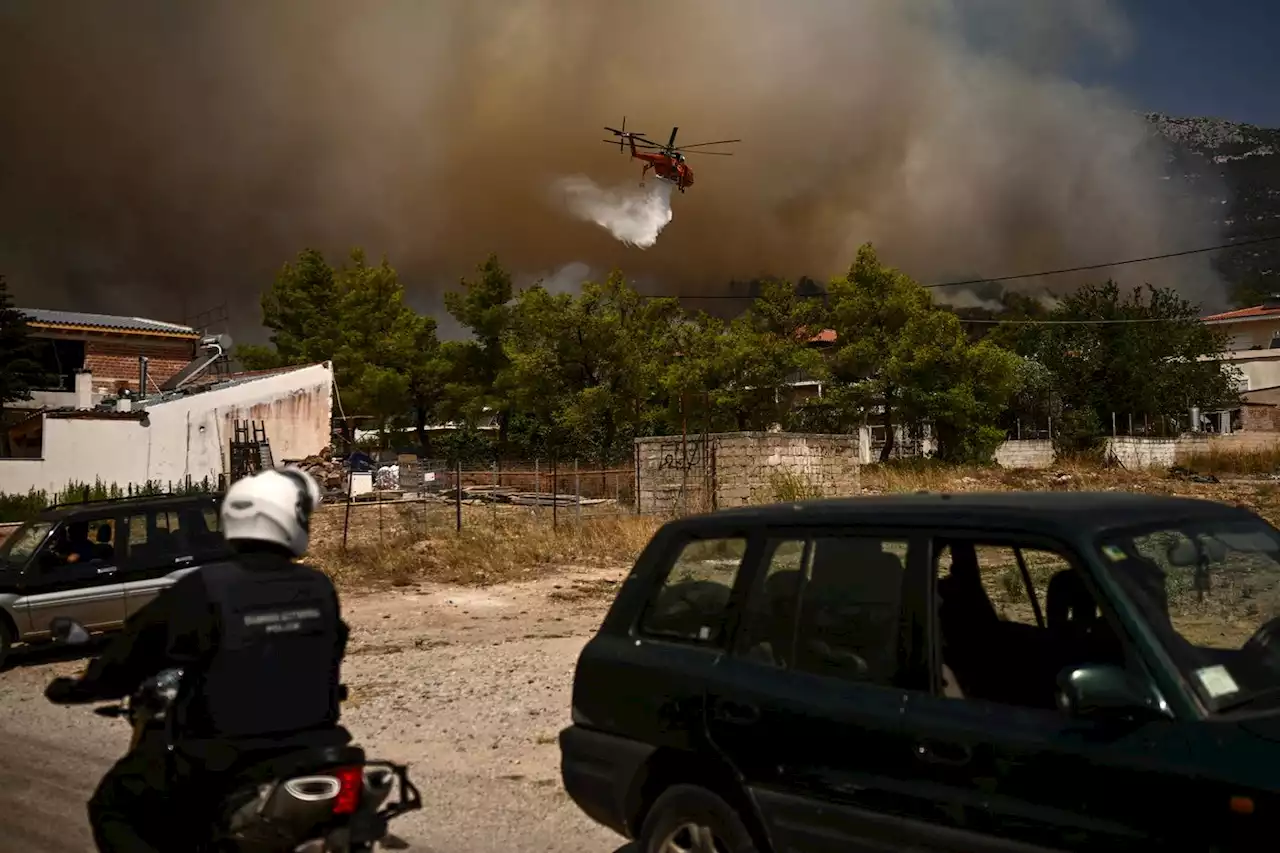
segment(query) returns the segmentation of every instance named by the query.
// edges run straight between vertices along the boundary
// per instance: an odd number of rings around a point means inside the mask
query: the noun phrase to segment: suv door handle
[[[918,743],[915,750],[916,758],[924,762],[932,764],[954,766],[960,766],[968,764],[973,759],[973,752],[971,748],[962,744],[933,740],[926,740]]]
[[[114,573],[118,571],[118,567],[114,566],[105,566],[97,569],[97,575],[105,575]]]
[[[187,564],[193,562],[196,557],[188,555],[189,556],[183,556],[175,557],[173,561],[176,564]]]
[[[761,716],[760,710],[756,705],[728,700],[715,700],[713,707],[713,713],[717,718],[729,723],[741,725],[749,725],[758,722]]]

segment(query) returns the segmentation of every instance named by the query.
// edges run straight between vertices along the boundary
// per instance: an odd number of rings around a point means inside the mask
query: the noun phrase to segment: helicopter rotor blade
[[[674,148],[675,139],[679,128],[677,127],[673,127],[668,143],[666,147],[669,149]]]
[[[694,151],[688,152],[681,152],[695,155],[726,156],[734,156],[732,153],[728,152]]]
[[[735,143],[743,141],[740,139],[732,139],[700,143],[679,146],[681,150],[696,148],[714,145]]]

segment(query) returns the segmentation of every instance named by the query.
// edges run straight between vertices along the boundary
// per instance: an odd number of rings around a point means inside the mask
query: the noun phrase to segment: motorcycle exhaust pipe
[[[395,774],[389,767],[373,765],[365,767],[362,797],[362,807],[371,811],[376,811],[388,797],[395,783]]]
[[[332,804],[341,789],[341,783],[337,778],[327,775],[317,775],[291,778],[281,783],[264,805],[260,814],[266,821],[295,826],[317,823],[327,819],[332,812]]]

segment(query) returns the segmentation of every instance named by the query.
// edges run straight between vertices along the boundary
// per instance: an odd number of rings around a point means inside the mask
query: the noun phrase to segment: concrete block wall
[[[861,441],[858,435],[819,435],[759,432],[715,434],[704,443],[702,438],[657,437],[637,439],[636,448],[639,511],[664,515],[774,501],[779,497],[779,476],[794,476],[804,491],[827,496],[856,494],[860,488]]]
[[[642,513],[669,515],[710,510],[713,506],[712,493],[714,482],[712,457],[714,453],[715,438],[704,443],[700,435],[682,439],[679,435],[636,439],[636,466],[638,510]]]
[[[1036,469],[1052,467],[1055,458],[1055,454],[1052,441],[1044,440],[1008,440],[998,447],[994,455],[994,460],[1000,467],[1012,469]]]
[[[1180,439],[1162,439],[1118,436],[1108,439],[1106,449],[1107,457],[1113,459],[1125,468],[1131,470],[1156,467],[1166,468],[1175,464]]]
[[[803,492],[828,497],[856,494],[860,488],[860,445],[858,436],[784,433],[738,433],[716,436],[715,469],[717,507],[727,507],[770,502],[785,496],[790,487],[799,486]],[[785,479],[795,478],[792,484]]]

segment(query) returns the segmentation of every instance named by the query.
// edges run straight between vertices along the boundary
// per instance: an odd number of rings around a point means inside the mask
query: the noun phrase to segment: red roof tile
[[[1266,308],[1261,305],[1248,308],[1240,309],[1207,316],[1201,319],[1206,322],[1249,319],[1267,316],[1280,316],[1280,308]]]

